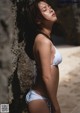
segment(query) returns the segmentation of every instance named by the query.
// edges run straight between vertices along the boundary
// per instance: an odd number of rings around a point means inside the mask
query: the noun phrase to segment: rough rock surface
[[[18,17],[19,9],[21,12],[22,8],[20,9],[19,3],[14,1],[8,0],[0,0],[0,104],[4,104],[9,103],[10,105],[10,113],[14,113],[15,112],[20,113],[24,111],[23,109],[24,109],[25,104],[24,99],[24,95],[26,91],[26,90],[32,83],[33,76],[34,72],[34,63],[28,56],[25,51],[25,46],[26,42],[24,42],[23,38],[22,34],[20,38],[19,35],[21,33],[20,28],[20,22],[18,26]],[[19,38],[21,39],[19,42]],[[23,32],[22,33],[23,35]]]
[[[15,8],[10,0],[1,0],[0,3],[0,82],[1,80],[0,85],[0,103],[8,103],[9,99],[7,98],[9,98],[8,91],[9,93],[8,84],[8,80],[11,75],[14,71],[16,67],[16,63],[18,54],[18,49],[17,34],[17,29],[15,29],[15,19],[16,15],[15,12]]]

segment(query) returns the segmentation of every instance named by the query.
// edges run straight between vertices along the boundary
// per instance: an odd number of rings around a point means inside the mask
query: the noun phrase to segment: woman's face
[[[39,9],[43,17],[47,20],[54,23],[57,19],[55,12],[50,5],[43,1],[40,1],[38,4]]]

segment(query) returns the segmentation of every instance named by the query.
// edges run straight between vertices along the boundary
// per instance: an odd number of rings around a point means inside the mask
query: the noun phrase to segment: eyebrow
[[[48,6],[50,5],[48,4],[42,4],[42,9],[41,7],[42,10]]]
[[[43,7],[42,5],[42,9],[46,8],[48,5],[44,5]]]

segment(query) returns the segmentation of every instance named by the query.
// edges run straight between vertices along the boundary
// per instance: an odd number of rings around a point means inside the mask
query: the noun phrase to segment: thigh
[[[34,100],[28,103],[28,108],[30,113],[50,113],[48,106],[45,100]]]

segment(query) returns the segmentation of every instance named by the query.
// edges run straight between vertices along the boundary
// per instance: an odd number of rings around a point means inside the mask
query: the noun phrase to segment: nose
[[[54,11],[50,5],[49,9],[50,13]]]

